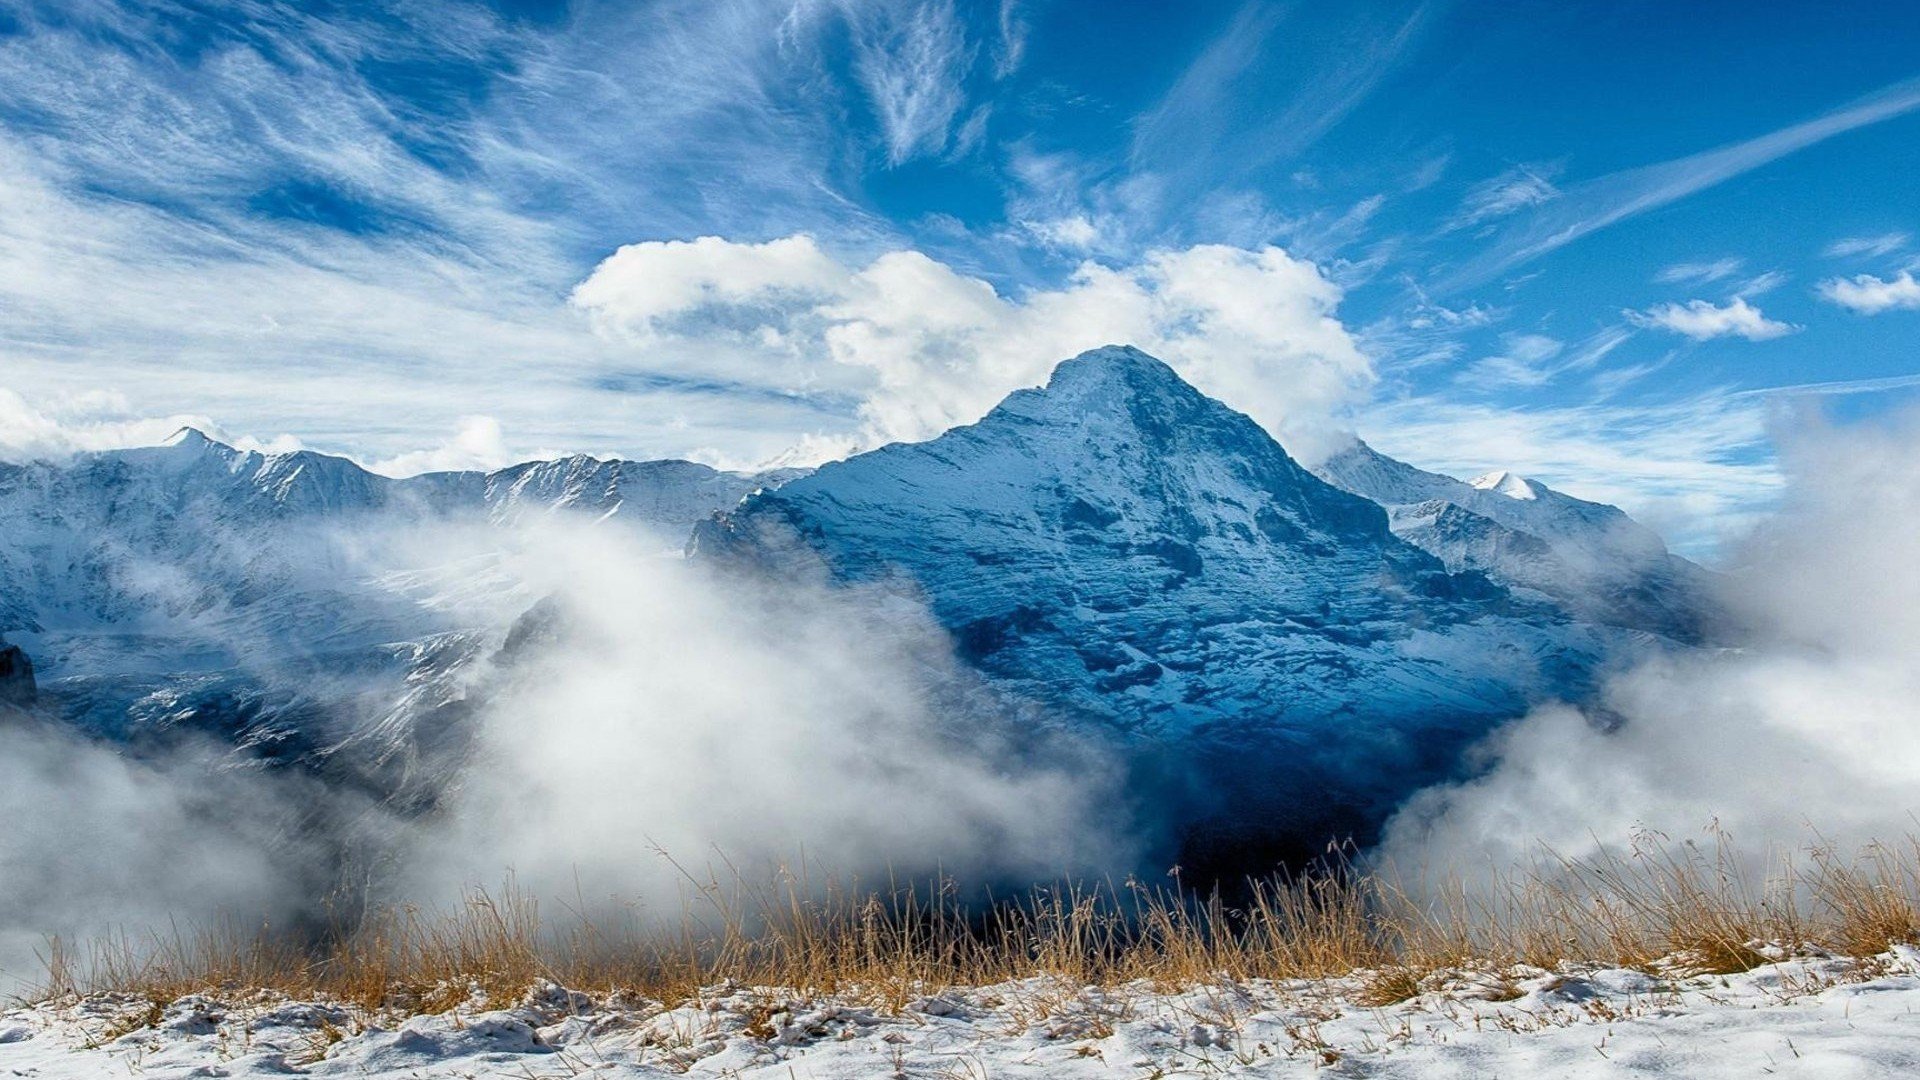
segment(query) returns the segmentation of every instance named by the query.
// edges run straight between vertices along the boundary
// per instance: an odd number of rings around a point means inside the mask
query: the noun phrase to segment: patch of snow
[[[714,987],[680,1006],[546,989],[504,1009],[477,1001],[450,1013],[402,1018],[364,1014],[329,1003],[183,998],[153,1017],[145,999],[106,995],[0,1013],[0,1074],[63,1080],[130,1074],[156,1078],[223,1076],[239,1080],[298,1074],[400,1080],[494,1076],[727,1077],[755,1080],[877,1076],[1194,1077],[1200,1076],[1449,1078],[1531,1075],[1583,1080],[1629,1077],[1741,1080],[1760,1075],[1807,1078],[1911,1076],[1920,1070],[1920,1040],[1913,1037],[1920,982],[1911,949],[1863,961],[1810,957],[1782,960],[1742,974],[1694,976],[1592,966],[1442,971],[1421,979],[1418,996],[1393,1004],[1366,1003],[1367,974],[1340,979],[1277,982],[1221,980],[1172,993],[1137,984],[1111,988],[1077,987],[1042,978],[921,997],[895,1013],[862,1002],[769,988]]]
[[[1539,493],[1532,482],[1523,477],[1504,470],[1499,470],[1485,474],[1470,481],[1471,486],[1477,489],[1494,492],[1514,499],[1530,501],[1539,498]]]

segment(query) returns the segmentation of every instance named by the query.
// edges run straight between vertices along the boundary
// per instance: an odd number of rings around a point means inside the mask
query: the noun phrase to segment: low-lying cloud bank
[[[1685,840],[1716,824],[1749,856],[1805,846],[1816,837],[1845,847],[1920,831],[1920,568],[1920,409],[1893,418],[1839,429],[1804,415],[1781,438],[1788,487],[1783,506],[1743,543],[1725,585],[1725,601],[1745,620],[1751,636],[1739,650],[1668,658],[1622,674],[1605,691],[1617,731],[1564,706],[1545,707],[1498,733],[1485,748],[1493,767],[1478,779],[1421,792],[1391,821],[1378,854],[1399,868],[1465,871],[1530,863],[1548,850],[1573,859],[1627,846],[1637,829]]]
[[[492,624],[492,641],[459,676],[478,707],[425,713],[422,725],[471,724],[472,737],[426,729],[417,742],[455,749],[419,759],[427,770],[444,768],[437,809],[412,817],[349,785],[325,782],[301,768],[267,769],[210,740],[186,736],[127,749],[27,715],[0,719],[0,992],[36,978],[53,934],[73,944],[119,935],[139,948],[217,927],[290,931],[340,924],[370,906],[456,907],[470,888],[513,885],[595,919],[678,914],[692,874],[764,884],[780,866],[812,872],[814,887],[944,874],[972,887],[1103,873],[1137,859],[1116,762],[1100,749],[1049,729],[958,662],[948,637],[916,599],[898,590],[830,587],[824,576],[763,580],[665,556],[659,538],[612,525],[539,519],[506,533],[449,527],[432,548],[449,565],[410,580],[461,619]],[[396,538],[393,550],[420,557],[420,536]],[[548,598],[531,617],[515,620],[529,596]],[[482,541],[506,550],[474,558]]]
[[[886,591],[829,587],[825,579],[772,582],[720,576],[704,565],[646,556],[608,531],[570,530],[542,535],[524,554],[523,572],[548,602],[554,625],[512,659],[504,690],[482,711],[478,752],[445,819],[429,825],[409,869],[407,893],[444,899],[512,869],[519,884],[543,895],[670,903],[684,883],[675,865],[701,867],[724,860],[753,876],[784,861],[866,881],[944,872],[971,884],[1098,872],[1127,863],[1132,853],[1114,809],[1118,774],[1099,752],[1023,722],[954,657],[948,638],[918,601]]]

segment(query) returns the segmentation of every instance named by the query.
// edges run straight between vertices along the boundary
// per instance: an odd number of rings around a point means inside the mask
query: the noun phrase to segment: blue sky
[[[1741,524],[1777,487],[1768,430],[1812,406],[1847,419],[1903,405],[1920,379],[1920,8],[1864,3],[1349,4],[811,0],[577,4],[63,3],[0,5],[0,453],[23,456],[139,441],[189,418],[251,445],[336,449],[398,473],[574,450],[745,463],[816,459],[965,421],[1076,348],[1121,339],[1151,348],[1311,458],[1354,429],[1388,452],[1449,472],[1511,466],[1579,493],[1622,503],[1700,552]]]

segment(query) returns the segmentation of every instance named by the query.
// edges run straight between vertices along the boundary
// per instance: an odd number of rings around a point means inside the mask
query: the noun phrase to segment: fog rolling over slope
[[[757,867],[802,855],[838,874],[949,872],[997,884],[1182,867],[1192,883],[1300,864],[1338,838],[1366,842],[1422,786],[1463,777],[1468,747],[1502,724],[1554,701],[1586,709],[1614,670],[1699,647],[1710,579],[1619,513],[1517,478],[1473,487],[1355,449],[1376,471],[1304,468],[1256,424],[1137,350],[1112,346],[1063,362],[1045,386],[1016,392],[978,423],[799,474],[732,475],[684,463],[561,461],[392,482],[324,454],[245,454],[189,431],[165,446],[0,469],[5,631],[35,663],[39,693],[6,720],[37,751],[12,757],[7,797],[24,827],[0,839],[9,866],[64,865],[52,888],[0,883],[0,918],[18,942],[43,933],[266,908],[284,922],[316,917],[328,875],[353,881],[357,903],[444,899],[513,869],[538,890],[665,903],[679,886],[660,852],[697,866],[718,857]],[[1383,470],[1419,499],[1390,494],[1369,487]],[[40,826],[33,805],[61,805],[66,825]],[[126,880],[152,880],[124,904]],[[134,852],[126,837],[167,836]]]
[[[1619,726],[1599,730],[1564,705],[1548,703],[1499,733],[1487,748],[1491,768],[1470,780],[1423,791],[1410,800],[1386,831],[1383,855],[1404,866],[1467,866],[1546,862],[1626,849],[1636,832],[1692,841],[1710,824],[1735,838],[1756,878],[1766,863],[1813,846],[1849,853],[1876,842],[1897,847],[1920,831],[1920,670],[1913,661],[1920,630],[1920,571],[1913,540],[1920,528],[1920,412],[1910,409],[1876,421],[1832,428],[1812,412],[1781,418],[1781,441],[1789,485],[1781,508],[1738,545],[1719,600],[1743,630],[1734,649],[1670,652],[1620,673],[1603,686],[1600,699]]]

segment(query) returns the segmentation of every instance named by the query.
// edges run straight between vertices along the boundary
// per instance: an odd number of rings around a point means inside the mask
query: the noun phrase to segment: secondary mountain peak
[[[1515,499],[1524,500],[1533,500],[1539,498],[1540,493],[1537,485],[1525,478],[1506,470],[1497,470],[1484,474],[1469,482],[1471,486],[1480,490],[1489,491]]]
[[[166,438],[160,445],[168,447],[175,447],[189,449],[230,448],[212,438],[199,428],[191,426],[182,426]]]

